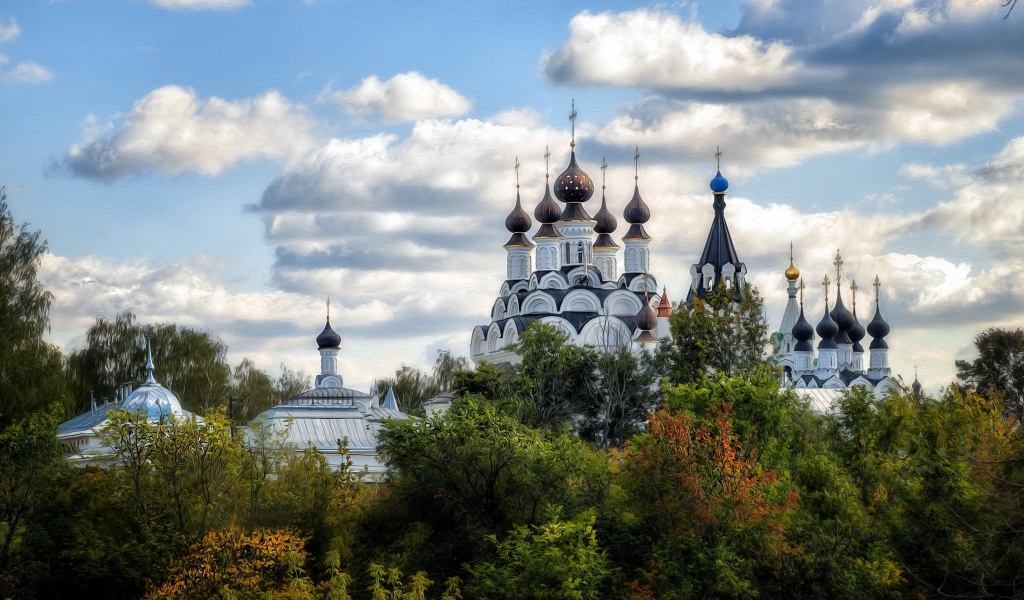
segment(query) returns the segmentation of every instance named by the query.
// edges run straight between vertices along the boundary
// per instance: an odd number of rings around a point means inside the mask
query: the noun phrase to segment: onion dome
[[[638,184],[635,184],[634,193],[631,200],[626,206],[623,214],[626,222],[633,225],[646,223],[650,220],[651,216],[650,210],[639,193]]]
[[[869,347],[872,349],[884,349],[889,347],[884,339],[890,330],[890,326],[881,315],[879,306],[876,301],[875,313],[873,317],[866,329],[867,333],[872,336],[873,339]]]
[[[833,309],[830,313],[831,318],[836,324],[838,328],[838,332],[835,340],[837,344],[847,344],[852,342],[848,335],[849,330],[854,326],[855,320],[853,314],[844,306],[841,296],[841,290],[837,288],[837,298],[836,303]]]
[[[918,380],[916,373],[916,368],[915,370],[915,379],[911,387],[912,387],[913,395],[918,398],[921,394],[922,386]]]
[[[641,308],[636,317],[636,327],[642,331],[635,341],[642,342],[650,342],[657,341],[655,337],[650,333],[657,325],[657,316],[655,311],[645,299]]]
[[[157,420],[172,416],[182,416],[184,412],[180,402],[175,394],[155,381],[153,374],[154,368],[149,338],[147,338],[147,362],[146,366],[147,376],[146,381],[142,384],[127,397],[121,405],[124,410],[145,414],[148,419]]]
[[[802,305],[799,316],[792,329],[792,335],[797,342],[794,349],[796,351],[813,351],[813,347],[810,343],[814,336],[814,329],[806,319],[804,313]]]
[[[505,246],[534,246],[524,235],[532,226],[532,220],[527,212],[522,208],[520,196],[517,185],[516,205],[505,221],[505,227],[513,234]]]
[[[800,275],[800,271],[794,264],[792,243],[791,242],[790,262],[789,267],[785,271],[785,276],[788,282],[795,282],[799,279]]]
[[[527,212],[522,208],[520,195],[517,188],[516,203],[514,209],[507,217],[505,221],[505,225],[508,231],[512,233],[526,233],[532,226],[532,220]]]
[[[543,238],[562,238],[561,234],[552,225],[559,220],[561,211],[558,205],[552,197],[549,181],[549,173],[545,174],[545,191],[542,199],[535,208],[534,215],[541,224],[538,231],[533,237],[534,239]],[[545,153],[546,160],[550,153]]]
[[[819,343],[819,349],[824,348],[836,348],[836,343],[833,338],[839,333],[839,327],[832,318],[829,313],[826,302],[825,312],[821,320],[816,327],[816,332],[821,340]]]
[[[587,202],[594,194],[594,185],[589,175],[577,165],[574,148],[571,150],[570,162],[566,169],[557,177],[554,183],[554,194],[557,199],[567,204]]]
[[[710,183],[710,188],[714,194],[724,194],[727,190],[729,185],[727,179],[721,174],[720,169]]]
[[[854,323],[852,327],[848,330],[847,334],[853,345],[852,352],[863,352],[863,348],[859,342],[865,338],[866,330],[857,317],[856,312],[856,305],[854,305],[853,315]]]
[[[316,341],[320,350],[327,349],[340,349],[341,336],[332,329],[328,316],[325,327],[321,333],[317,336]]]
[[[599,234],[609,234],[613,233],[617,227],[617,220],[608,209],[606,203],[606,199],[602,193],[602,201],[601,208],[595,216],[596,224],[593,230]]]
[[[634,193],[632,198],[625,208],[623,214],[626,221],[631,225],[623,239],[651,239],[642,225],[650,219],[651,214],[649,208],[643,200],[639,193],[638,186],[635,186]]]

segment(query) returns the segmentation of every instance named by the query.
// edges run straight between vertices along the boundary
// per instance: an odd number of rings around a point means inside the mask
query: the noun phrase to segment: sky
[[[582,168],[597,178],[606,159],[608,205],[619,215],[632,194],[634,147],[640,147],[638,188],[651,209],[652,271],[674,301],[683,299],[711,222],[716,147],[730,183],[726,215],[737,250],[764,299],[771,327],[782,319],[790,242],[807,284],[806,310],[813,324],[823,312],[821,282],[841,250],[846,280],[858,280],[858,316],[871,318],[871,280],[879,276],[881,308],[890,325],[890,365],[908,383],[917,377],[933,393],[955,379],[954,359],[971,359],[974,337],[987,328],[1024,324],[1024,12],[1007,13],[999,0],[716,0],[712,2],[425,2],[326,0],[12,0],[0,5],[0,174],[14,219],[42,232],[49,245],[39,276],[54,295],[49,339],[66,351],[81,347],[91,322],[129,309],[144,323],[171,322],[210,331],[229,344],[232,364],[247,356],[274,374],[282,363],[314,375],[320,367],[315,344],[330,296],[332,322],[343,338],[340,367],[347,386],[363,389],[404,365],[428,368],[441,348],[467,357],[472,326],[486,323],[505,274],[504,217],[514,205],[517,157],[524,205],[530,212],[543,195],[545,148],[550,147],[553,176],[568,163],[571,103],[575,100],[577,152]]]

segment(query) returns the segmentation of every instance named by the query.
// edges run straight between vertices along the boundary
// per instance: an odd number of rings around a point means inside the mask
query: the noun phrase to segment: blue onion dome
[[[318,349],[340,349],[341,336],[333,330],[328,317],[324,330],[317,336],[316,341],[318,345]]]
[[[575,151],[572,149],[569,166],[554,181],[554,194],[557,199],[566,203],[582,203],[588,201],[594,193],[594,185],[589,175],[580,168],[576,162]]]
[[[557,222],[561,213],[561,209],[557,204],[552,197],[550,188],[546,183],[544,196],[535,209],[534,215],[540,223],[549,224]]]
[[[816,327],[816,332],[820,339],[819,348],[835,348],[836,344],[833,338],[839,333],[839,328],[830,315],[826,305],[826,309],[821,320]]]
[[[147,380],[142,384],[127,397],[121,405],[124,410],[145,414],[148,419],[157,420],[172,416],[182,416],[184,413],[180,402],[174,393],[157,383],[153,375],[154,367],[150,345],[147,337],[147,362],[146,366]]]
[[[624,210],[623,215],[627,223],[634,224],[642,224],[648,222],[652,216],[649,208],[642,198],[639,192],[638,185],[635,185],[634,192],[631,200],[626,206]]]
[[[512,233],[527,233],[532,226],[532,220],[527,212],[522,208],[520,195],[517,189],[516,201],[514,209],[507,217],[505,221],[505,225],[508,231]]]
[[[727,191],[729,184],[726,178],[721,174],[720,169],[710,183],[710,188],[714,194],[721,194]]]

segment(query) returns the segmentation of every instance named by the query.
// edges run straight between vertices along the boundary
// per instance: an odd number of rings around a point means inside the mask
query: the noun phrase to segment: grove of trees
[[[793,391],[779,387],[777,373],[765,358],[767,331],[760,299],[752,288],[739,305],[718,296],[673,311],[671,339],[649,353],[609,352],[571,345],[553,328],[535,325],[522,333],[516,351],[524,360],[511,370],[441,354],[430,375],[407,367],[378,387],[393,386],[404,409],[421,418],[386,423],[379,446],[392,472],[386,483],[367,483],[351,468],[332,469],[318,452],[286,453],[270,432],[247,444],[235,427],[309,382],[287,368],[275,379],[246,362],[228,366],[225,347],[212,333],[166,324],[143,326],[131,313],[98,320],[86,334],[86,346],[65,356],[44,341],[50,297],[35,278],[44,243],[15,222],[0,200],[0,465],[0,597],[13,599],[74,598],[131,599],[456,599],[909,598],[1011,598],[1024,596],[1024,440],[1019,422],[1021,331],[988,330],[978,337],[979,361],[958,363],[961,382],[934,396],[893,393],[879,400],[859,389],[845,394],[832,414],[814,413]],[[119,459],[107,467],[71,468],[55,438],[56,425],[95,399],[114,396],[122,383],[141,381],[143,339],[154,338],[158,377],[204,420],[154,422],[114,409],[102,435]],[[425,417],[422,402],[444,389],[457,396],[449,411]]]

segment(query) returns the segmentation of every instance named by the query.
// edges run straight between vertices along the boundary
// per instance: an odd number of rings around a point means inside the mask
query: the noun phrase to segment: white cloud
[[[319,100],[338,104],[348,113],[357,117],[365,117],[376,114],[385,121],[393,123],[433,118],[460,116],[466,114],[473,104],[454,90],[435,79],[430,79],[415,71],[398,74],[383,83],[376,75],[365,78],[359,85],[344,91],[334,91],[328,86],[321,94]]]
[[[0,43],[5,43],[13,41],[19,37],[22,30],[15,19],[11,18],[10,23],[6,24],[0,19]]]
[[[174,175],[190,171],[215,175],[242,160],[264,159],[287,160],[315,147],[313,136],[315,121],[307,115],[304,106],[291,102],[275,90],[261,96],[234,101],[213,97],[201,99],[194,90],[175,86],[166,86],[155,90],[137,102],[117,129],[107,137],[97,130],[95,117],[88,119],[83,127],[83,138],[68,151],[64,161],[78,175],[108,180],[152,171]]]
[[[238,8],[249,5],[249,0],[149,0],[154,5],[169,9],[188,9],[199,10],[208,9],[221,10]]]
[[[674,14],[643,9],[629,12],[592,14],[584,10],[570,21],[570,38],[555,52],[542,60],[543,70],[550,79],[563,83],[579,83],[650,88],[676,88],[755,91],[767,89],[792,79],[805,66],[792,58],[792,48],[784,43],[762,41],[750,36],[729,37],[707,32],[697,23],[685,23]]]
[[[13,84],[36,84],[48,82],[52,80],[54,76],[53,72],[46,68],[32,61],[26,61],[19,63],[13,67],[0,73],[0,78],[4,83]]]

